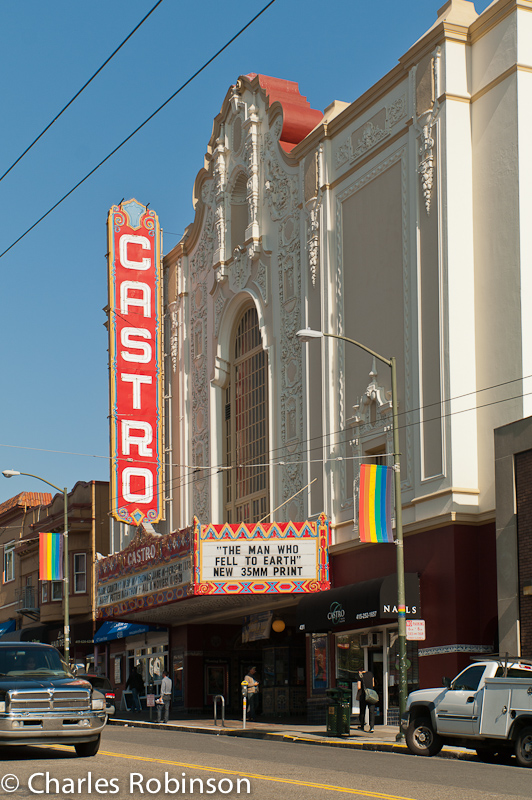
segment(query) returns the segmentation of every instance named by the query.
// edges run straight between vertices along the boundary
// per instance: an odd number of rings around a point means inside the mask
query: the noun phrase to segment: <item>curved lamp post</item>
[[[398,600],[398,634],[399,656],[399,724],[406,708],[407,691],[406,636],[406,605],[403,536],[399,442],[396,361],[395,357],[385,358],[361,343],[344,336],[308,329],[302,329],[295,334],[304,343],[318,338],[329,337],[350,343],[365,351],[391,368],[392,407],[394,463],[395,512],[396,528],[397,566]],[[403,738],[400,731],[396,739]]]
[[[8,469],[3,471],[3,476],[7,478],[22,475],[37,479],[45,483],[63,494],[64,502],[64,563],[63,567],[64,573],[63,581],[64,585],[64,658],[68,665],[70,654],[70,637],[69,614],[69,565],[68,542],[68,505],[67,488],[61,489],[52,483],[39,476],[28,473]]]

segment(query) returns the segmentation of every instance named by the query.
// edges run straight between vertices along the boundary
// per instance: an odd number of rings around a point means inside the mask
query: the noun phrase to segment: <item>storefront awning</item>
[[[0,624],[0,637],[15,630],[16,628],[16,620],[9,620]]]
[[[2,634],[0,638],[4,641],[10,641],[31,642],[31,641],[48,643],[48,626],[44,625],[39,625],[31,627],[21,628],[17,630],[15,621],[12,627]]]
[[[373,624],[377,620],[397,618],[397,575],[393,574],[386,577],[365,581],[318,593],[305,595],[301,600],[298,607],[298,628],[306,633],[334,631],[340,627],[344,629],[347,624],[358,628]],[[421,618],[419,591],[419,578],[417,573],[405,573],[406,617],[412,619]]]
[[[163,630],[157,626],[151,625],[109,621],[104,623],[96,633],[94,637],[94,643],[96,644],[115,640],[147,632]]]

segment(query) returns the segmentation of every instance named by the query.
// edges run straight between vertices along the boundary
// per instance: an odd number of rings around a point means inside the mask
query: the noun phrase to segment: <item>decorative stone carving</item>
[[[260,234],[258,221],[259,217],[259,134],[260,120],[256,108],[253,104],[249,109],[249,116],[246,121],[245,126],[248,132],[246,140],[246,151],[248,166],[247,199],[249,211],[249,225],[246,234],[246,238],[254,237],[258,238]]]
[[[422,128],[420,139],[420,145],[419,149],[420,161],[418,168],[421,177],[422,189],[427,214],[430,214],[431,200],[434,179],[434,158],[433,154],[434,140],[431,135],[432,130],[432,126],[426,125]]]
[[[254,277],[254,281],[258,287],[265,306],[269,305],[268,280],[268,269],[262,260],[259,260],[256,273]]]
[[[170,340],[169,347],[172,370],[175,373],[177,369],[178,357],[178,302],[170,303],[167,307],[167,311],[170,323]]]
[[[265,181],[265,195],[271,214],[272,220],[280,220],[290,211],[297,192],[297,185],[295,177],[291,177],[280,166],[274,150],[274,142],[271,133],[267,133],[264,139],[265,145],[261,155],[263,160]]]
[[[392,127],[405,117],[407,112],[406,101],[406,95],[403,95],[393,102],[387,109],[387,123],[388,129]]]
[[[212,266],[212,259],[215,239],[214,230],[214,216],[211,208],[206,211],[206,221],[201,236],[199,244],[191,261],[191,274],[196,280],[200,280],[204,277],[208,267]]]
[[[229,273],[229,286],[231,290],[236,293],[244,289],[251,275],[251,259],[246,248],[242,246],[237,246],[233,252],[233,261]]]
[[[368,121],[363,127],[361,136],[353,141],[352,142],[352,146],[353,152],[350,160],[353,161],[357,160],[369,150],[389,135],[389,131],[384,128],[379,128],[370,121]],[[355,134],[353,134],[354,139]]]
[[[406,95],[403,95],[378,112],[359,128],[342,144],[336,150],[336,167],[339,168],[348,162],[352,163],[358,160],[370,150],[389,136],[392,128],[407,114],[406,103]]]
[[[312,287],[316,287],[319,265],[319,206],[316,204],[310,211],[309,219],[307,248]]]
[[[435,52],[412,69],[411,78],[413,86],[412,91],[415,101],[414,126],[418,133],[420,143],[418,148],[419,158],[418,171],[420,175],[422,193],[427,214],[430,214],[433,188],[434,184],[434,155],[435,139],[432,133],[439,114],[440,107],[438,102],[439,90],[440,47]]]

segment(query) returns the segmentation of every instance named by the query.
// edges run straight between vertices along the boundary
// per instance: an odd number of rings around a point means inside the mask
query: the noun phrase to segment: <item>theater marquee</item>
[[[318,592],[330,588],[328,555],[329,535],[329,523],[323,515],[316,522],[202,525],[196,519],[194,523],[194,592],[198,595],[273,594]]]
[[[111,208],[108,220],[110,386],[111,491],[112,515],[118,520],[137,526],[144,520],[154,523],[163,516],[162,377],[162,304],[160,254],[160,231],[157,215],[134,199]]]
[[[154,608],[182,600],[191,595],[192,567],[192,532],[190,528],[164,536],[147,535],[141,525],[133,540],[123,551],[100,560],[97,564],[96,584],[97,588],[97,617],[102,620],[113,619],[136,612]]]

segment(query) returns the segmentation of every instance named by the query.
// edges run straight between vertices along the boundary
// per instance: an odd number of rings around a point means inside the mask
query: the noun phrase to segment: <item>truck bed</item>
[[[530,678],[487,678],[484,685],[480,727],[480,735],[488,737],[507,738],[514,720],[522,716],[530,717],[532,725],[532,674]]]

